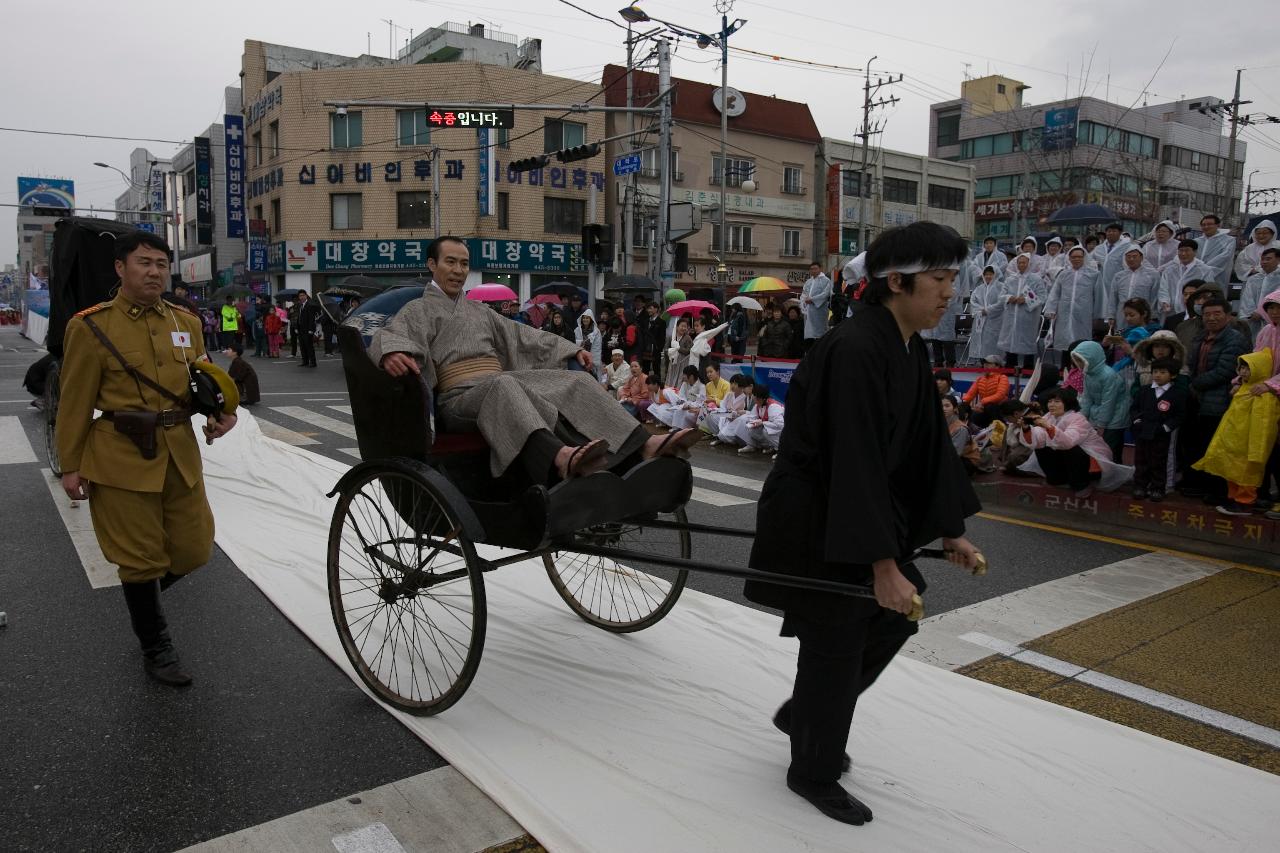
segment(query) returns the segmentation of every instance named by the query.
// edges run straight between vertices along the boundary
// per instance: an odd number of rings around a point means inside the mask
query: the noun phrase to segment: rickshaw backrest
[[[50,353],[61,359],[65,326],[77,312],[109,299],[118,281],[114,265],[115,242],[120,236],[137,231],[136,227],[121,222],[85,217],[65,217],[56,222],[50,260],[50,307],[46,346]]]

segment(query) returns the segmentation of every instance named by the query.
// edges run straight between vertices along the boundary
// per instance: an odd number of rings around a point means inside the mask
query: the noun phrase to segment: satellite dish
[[[717,110],[723,112],[729,117],[736,117],[741,115],[745,112],[746,106],[745,96],[739,91],[731,87],[725,87],[724,89],[718,88],[714,89],[712,95],[713,104]],[[725,101],[725,93],[727,93],[727,105]]]

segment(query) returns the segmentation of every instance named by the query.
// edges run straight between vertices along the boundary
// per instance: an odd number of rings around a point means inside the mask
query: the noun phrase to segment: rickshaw
[[[327,583],[332,617],[346,655],[362,682],[379,698],[395,708],[423,717],[440,713],[461,699],[480,666],[487,621],[484,575],[501,567],[539,558],[555,590],[573,612],[590,624],[609,632],[628,633],[652,627],[672,610],[692,570],[850,595],[875,597],[869,587],[714,564],[692,558],[692,535],[751,538],[754,532],[690,523],[685,507],[692,493],[692,468],[683,458],[661,457],[642,462],[621,474],[603,472],[547,486],[527,481],[514,465],[501,478],[490,475],[488,447],[478,433],[442,433],[435,428],[432,390],[416,373],[394,379],[373,363],[366,351],[370,335],[423,290],[419,287],[399,287],[369,301],[339,327],[338,337],[361,459],[336,484],[329,497],[337,496],[328,536]],[[941,550],[921,549],[912,558],[943,556]]]

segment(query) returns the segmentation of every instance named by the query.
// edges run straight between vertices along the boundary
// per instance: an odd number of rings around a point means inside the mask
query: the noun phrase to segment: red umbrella
[[[485,302],[496,302],[518,300],[518,295],[506,285],[487,283],[476,286],[466,293],[466,299]]]
[[[665,309],[668,313],[673,315],[698,314],[705,310],[711,310],[716,316],[721,313],[719,308],[713,304],[709,302],[701,300],[685,300],[674,304]]]
[[[525,305],[526,307],[543,304],[548,304],[561,305],[562,301],[560,297],[554,294],[540,294],[532,297]]]

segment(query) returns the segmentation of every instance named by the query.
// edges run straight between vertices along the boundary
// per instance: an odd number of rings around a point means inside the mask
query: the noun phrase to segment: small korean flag
[[[187,348],[191,348],[191,340],[190,333],[185,331],[173,331],[171,335],[173,346],[178,347]]]

